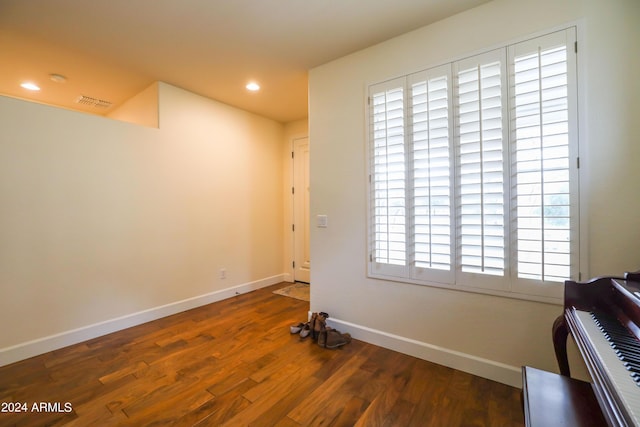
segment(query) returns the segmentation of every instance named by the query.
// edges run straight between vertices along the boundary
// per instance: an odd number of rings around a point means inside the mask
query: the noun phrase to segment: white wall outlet
[[[219,278],[222,279],[226,279],[226,270],[225,268],[221,268],[219,271]]]

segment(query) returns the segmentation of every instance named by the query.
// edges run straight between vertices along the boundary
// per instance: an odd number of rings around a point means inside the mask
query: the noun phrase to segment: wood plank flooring
[[[355,340],[341,349],[329,350],[321,348],[309,339],[303,341],[289,333],[289,326],[306,319],[310,303],[272,294],[283,283],[98,338],[0,368],[0,409],[17,409],[9,406],[23,402],[27,404],[27,413],[0,413],[0,426],[161,426],[447,426],[523,426],[523,418],[518,389]],[[45,403],[41,412],[34,411],[33,405],[40,409],[40,401]]]

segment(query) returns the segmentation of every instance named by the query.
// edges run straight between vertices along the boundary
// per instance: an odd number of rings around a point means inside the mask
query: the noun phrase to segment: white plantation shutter
[[[574,49],[575,27],[564,30],[369,87],[369,275],[373,277],[546,301],[560,301],[564,279],[577,279],[579,262],[578,206],[576,57]]]
[[[371,182],[373,208],[372,229],[373,238],[372,261],[379,264],[406,266],[406,181],[404,103],[404,79],[379,85],[372,89],[370,99],[370,118],[371,160],[373,168]]]
[[[476,275],[490,275],[504,277],[506,264],[505,173],[505,108],[504,103],[505,79],[503,51],[498,50],[456,63],[457,91],[457,108],[456,123],[458,142],[458,213],[460,277],[463,282],[471,281],[483,286]],[[492,277],[488,283],[490,287],[502,288],[504,282]],[[464,277],[466,272],[472,275]]]
[[[431,280],[448,283],[453,282],[452,255],[452,202],[450,100],[450,85],[449,66],[436,69],[370,87],[370,119],[371,161],[372,241],[371,260],[375,272],[384,275],[419,279],[428,273]]]
[[[448,283],[453,281],[452,218],[452,150],[450,112],[450,66],[436,68],[409,76],[408,83],[410,94],[410,125],[411,169],[412,245],[412,253],[415,278],[427,274],[431,280]]]
[[[511,46],[509,55],[512,66],[511,77],[513,104],[512,125],[512,180],[513,184],[512,205],[515,215],[515,260],[518,279],[526,279],[537,282],[562,282],[575,276],[576,271],[577,197],[577,168],[575,161],[577,155],[575,107],[570,100],[575,98],[571,92],[575,86],[575,31],[571,29]]]

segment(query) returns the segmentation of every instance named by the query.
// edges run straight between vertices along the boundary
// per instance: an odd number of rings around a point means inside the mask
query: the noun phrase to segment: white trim
[[[295,280],[295,269],[292,264],[295,259],[295,234],[292,229],[292,225],[295,224],[295,200],[291,190],[295,185],[295,171],[293,154],[295,150],[295,142],[306,138],[309,142],[309,136],[307,132],[293,134],[289,138],[289,149],[287,153],[288,169],[288,185],[284,190],[286,195],[285,206],[286,212],[289,212],[285,216],[285,238],[289,243],[288,249],[285,253],[285,281],[293,283]]]
[[[279,283],[284,281],[286,275],[282,274],[239,285],[156,307],[74,329],[0,349],[0,367],[25,359],[124,329],[212,303]]]
[[[579,204],[580,220],[578,233],[580,242],[580,280],[586,280],[591,277],[589,262],[589,218],[590,194],[588,174],[589,156],[589,150],[590,145],[587,119],[589,106],[588,97],[590,92],[587,88],[588,60],[588,49],[584,48],[586,41],[585,33],[587,28],[583,19],[575,23],[578,51],[576,55],[576,75],[578,126],[578,153],[582,166],[578,169],[579,181]]]
[[[282,275],[284,283],[285,282],[287,282],[294,283],[295,281],[292,273],[287,272]]]
[[[387,274],[378,274],[369,276],[373,279],[385,280],[391,282],[395,282],[407,284],[440,288],[464,292],[475,293],[528,301],[532,301],[562,306],[564,303],[564,298],[563,294],[557,295],[544,295],[524,294],[517,291],[508,291],[477,287],[443,283],[421,280],[399,276],[394,276]]]
[[[521,368],[509,365],[446,348],[359,325],[334,318],[329,318],[326,323],[333,328],[350,333],[353,338],[375,345],[435,363],[515,387],[522,388]]]
[[[302,209],[302,215],[298,215],[295,210],[299,209],[301,191],[298,188],[298,199],[293,191],[290,193],[291,205],[291,224],[298,227],[298,233],[289,228],[291,235],[291,256],[294,266],[291,267],[291,273],[292,281],[301,281],[310,283],[310,277],[311,273],[310,264],[308,270],[308,277],[300,277],[305,275],[299,271],[301,267],[295,263],[300,260],[303,266],[306,262],[304,254],[305,249],[309,249],[307,240],[307,247],[302,249],[302,260],[298,259],[300,249],[297,244],[299,236],[301,232],[301,228],[304,228],[304,221],[302,224],[297,221],[298,217],[305,218],[304,209]],[[310,152],[309,136],[298,136],[291,139],[291,151],[297,155],[302,154],[296,146],[306,139],[306,143],[302,142],[302,147],[306,146],[306,151]],[[296,188],[299,183],[297,179],[298,172],[296,170],[296,165],[300,166],[299,161],[292,154],[291,163],[291,187]],[[310,163],[309,158],[307,158],[306,171],[308,180],[308,175]],[[302,189],[303,194],[309,191],[307,186],[307,189]],[[309,227],[306,232],[310,232],[311,225],[309,221]]]

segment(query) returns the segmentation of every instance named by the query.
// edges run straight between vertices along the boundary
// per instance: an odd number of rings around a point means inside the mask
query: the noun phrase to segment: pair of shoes
[[[305,323],[301,322],[293,326],[292,324],[290,327],[290,333],[293,334],[299,334],[301,339],[305,339],[306,338],[310,335],[311,332],[310,323],[308,322]]]
[[[308,322],[306,323],[305,323],[301,331],[300,332],[300,339],[303,340],[309,336],[310,336],[311,332],[310,323]]]
[[[290,333],[293,334],[297,334],[301,332],[305,325],[306,324],[301,322],[296,325],[291,325],[290,328]]]
[[[318,340],[318,345],[324,348],[333,349],[340,347],[347,344],[351,342],[351,335],[348,333],[342,333],[339,331],[330,327],[326,327],[324,331],[319,335]]]
[[[290,334],[299,334],[301,340],[311,336],[314,341],[317,341],[321,335],[326,337],[326,320],[330,316],[325,312],[318,312],[320,313],[313,312],[310,321],[305,323],[301,322],[290,326]],[[323,347],[326,347],[326,344],[322,344]],[[331,346],[326,348],[332,348]]]
[[[330,317],[327,313],[323,312],[316,313],[314,312],[309,323],[310,325],[312,340],[317,341],[320,334],[325,330],[326,326],[326,319]]]

